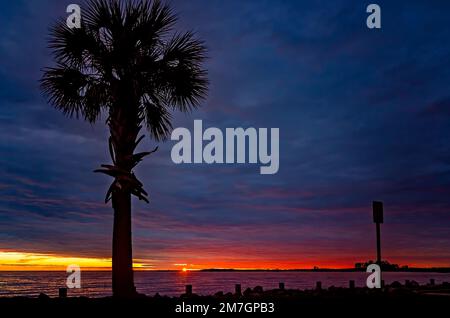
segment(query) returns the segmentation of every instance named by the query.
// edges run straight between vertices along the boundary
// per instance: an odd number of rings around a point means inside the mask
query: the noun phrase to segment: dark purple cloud
[[[203,119],[205,127],[280,127],[280,172],[272,176],[260,176],[258,167],[249,165],[195,165],[175,166],[170,159],[171,143],[161,144],[158,152],[136,170],[153,200],[149,205],[134,203],[134,237],[136,258],[149,260],[163,269],[174,263],[233,264],[262,261],[283,265],[319,264],[347,265],[373,257],[371,200],[385,201],[386,222],[383,226],[385,254],[390,260],[402,263],[450,265],[450,140],[449,105],[450,55],[448,13],[450,5],[441,1],[378,1],[382,8],[382,29],[376,31],[365,28],[365,6],[359,1],[194,1],[171,1],[181,17],[179,27],[195,30],[208,44],[210,58],[207,63],[211,82],[210,93],[202,109],[189,116],[175,115],[175,126],[193,127],[193,119]],[[0,17],[0,183],[0,249],[100,257],[109,257],[113,212],[101,202],[111,180],[91,173],[98,165],[109,161],[106,140],[107,132],[102,122],[95,126],[68,119],[45,103],[38,90],[39,69],[52,63],[46,45],[47,28],[57,16],[64,15],[68,1],[17,1],[1,4]],[[142,147],[149,148],[156,144],[148,139]]]

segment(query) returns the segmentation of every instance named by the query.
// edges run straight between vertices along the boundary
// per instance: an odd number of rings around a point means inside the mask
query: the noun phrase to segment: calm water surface
[[[362,272],[343,273],[339,272],[225,272],[135,272],[135,283],[138,291],[149,295],[153,295],[158,292],[162,295],[177,296],[183,293],[186,284],[191,284],[195,293],[203,295],[213,294],[219,291],[228,292],[234,291],[234,285],[240,282],[243,291],[248,287],[262,286],[266,289],[277,288],[279,282],[284,282],[287,288],[309,289],[314,287],[316,281],[322,281],[322,286],[327,287],[331,286],[342,287],[348,286],[348,280],[355,280],[357,286],[364,286],[367,274]],[[43,292],[51,296],[57,296],[59,287],[65,287],[65,282],[68,274],[64,272],[0,272],[0,296],[36,296]],[[111,295],[111,272],[81,272],[81,289],[72,289],[68,291],[69,296],[78,296],[101,297]],[[388,283],[395,281],[415,280],[421,284],[428,283],[430,278],[434,278],[438,284],[445,281],[450,282],[450,273],[383,273],[383,279]]]

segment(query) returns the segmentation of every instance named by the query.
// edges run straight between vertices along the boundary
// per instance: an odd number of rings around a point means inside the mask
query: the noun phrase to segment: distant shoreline
[[[213,268],[209,269],[188,270],[188,272],[365,272],[365,269],[346,268],[336,269],[332,268],[306,269],[228,269]],[[397,270],[389,269],[383,270],[383,272],[404,272],[445,273],[450,273],[450,267],[434,267],[430,268],[402,268]],[[10,272],[60,272],[64,270],[0,270],[0,274]],[[134,272],[183,272],[180,270],[158,270],[148,269],[150,270],[135,269]],[[89,269],[85,272],[111,272],[111,269]]]
[[[201,272],[365,272],[365,269],[361,269],[347,268],[341,269],[326,268],[322,269],[243,269],[206,269],[198,270]],[[393,270],[391,269],[382,271],[386,272],[429,272],[448,273],[450,272],[450,268],[410,268],[406,269]]]

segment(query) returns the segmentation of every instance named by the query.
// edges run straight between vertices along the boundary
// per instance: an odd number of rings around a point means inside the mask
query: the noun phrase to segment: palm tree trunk
[[[134,280],[132,258],[132,242],[131,219],[131,194],[126,191],[115,191],[112,195],[112,203],[114,211],[113,240],[112,267],[112,275],[113,295],[116,297],[132,297],[136,292],[134,284]]]
[[[134,284],[132,249],[131,197],[131,188],[125,181],[118,181],[120,185],[116,187],[112,193],[112,204],[114,211],[112,267],[112,275],[113,297],[131,297],[137,294]],[[115,166],[126,173],[130,173],[132,168],[131,158],[134,150],[134,145],[138,131],[136,123],[136,115],[125,111],[124,109],[117,107],[110,112],[110,117],[109,124],[111,137],[114,141],[114,156]]]

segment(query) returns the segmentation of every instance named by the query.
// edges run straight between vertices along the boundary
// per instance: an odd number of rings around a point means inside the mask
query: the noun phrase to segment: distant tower
[[[380,224],[383,223],[383,203],[378,201],[373,201],[373,219],[376,225],[376,232],[377,252],[377,263],[380,267],[381,265],[381,249],[380,228]]]

